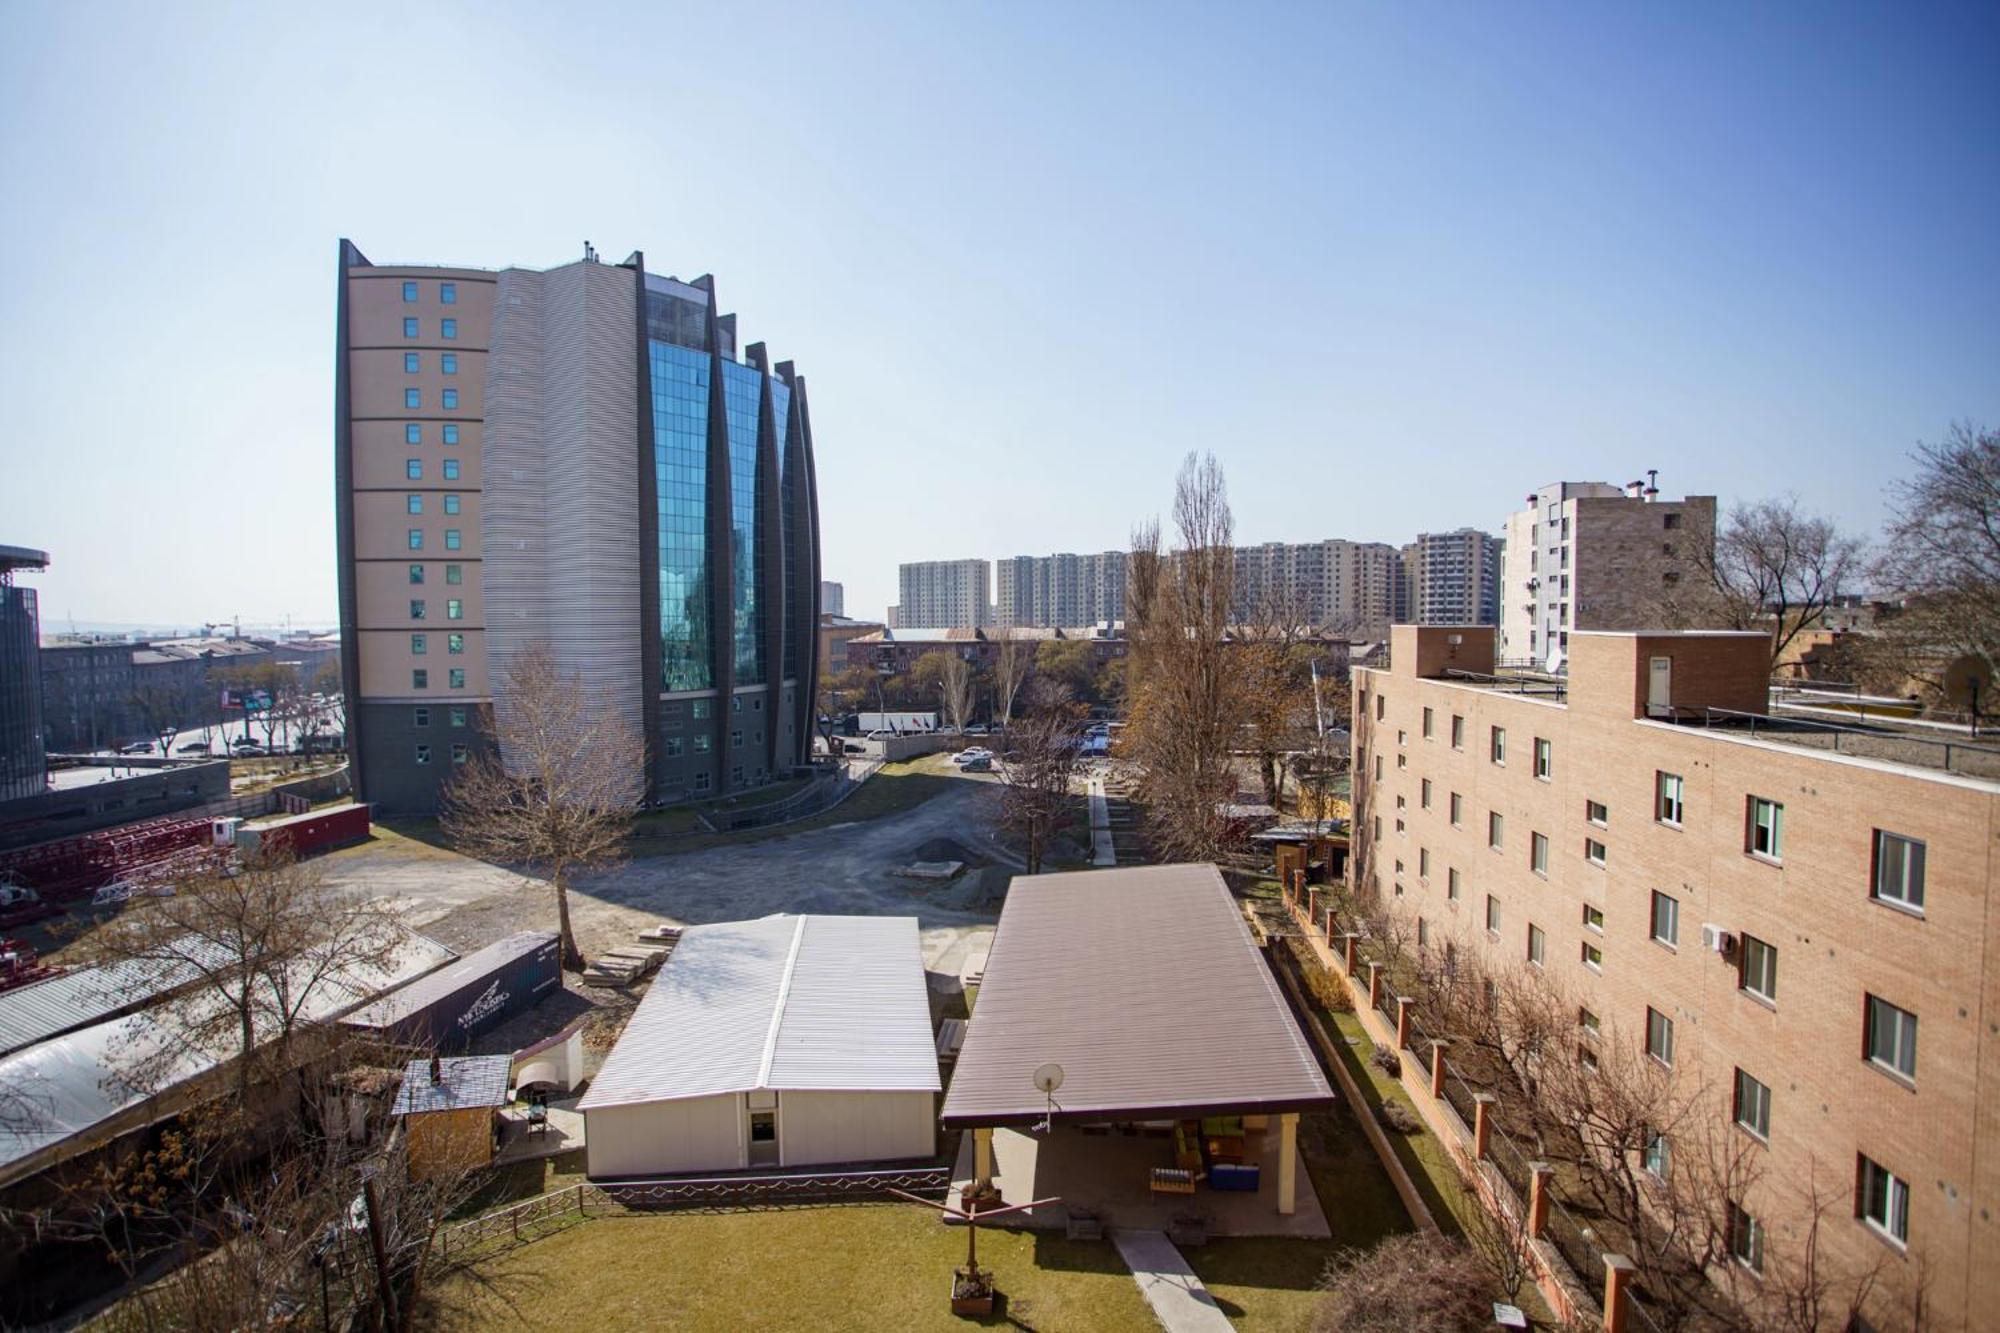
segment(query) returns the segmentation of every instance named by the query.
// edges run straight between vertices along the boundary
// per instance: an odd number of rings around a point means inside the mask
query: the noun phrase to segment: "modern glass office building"
[[[549,270],[375,266],[345,241],[340,254],[340,380],[335,403],[344,639],[351,698],[349,740],[359,792],[389,812],[431,810],[453,769],[488,743],[492,710],[505,710],[504,661],[533,641],[548,641],[561,667],[648,736],[648,771],[634,775],[635,793],[665,802],[752,787],[792,773],[809,751],[820,564],[806,387],[790,363],[771,364],[761,343],[738,348],[735,316],[717,313],[713,281],[648,273],[641,253],[615,265],[585,260]]]

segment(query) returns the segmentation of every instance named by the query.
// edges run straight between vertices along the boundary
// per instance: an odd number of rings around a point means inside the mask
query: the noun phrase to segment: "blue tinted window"
[[[408,549],[413,550],[423,550],[423,530],[418,528],[408,529]]]
[[[458,367],[456,354],[445,353],[440,356],[440,368],[442,373],[446,375],[456,375]]]
[[[406,303],[415,303],[419,298],[418,282],[413,281],[405,281],[401,284],[402,300]]]
[[[455,459],[444,459],[442,465],[442,475],[445,480],[458,480],[460,476],[459,460]]]
[[[403,321],[403,335],[407,338],[413,338],[419,336],[419,320],[414,317],[406,317]]]
[[[449,550],[457,550],[461,548],[460,529],[446,529],[445,534],[445,547]]]
[[[420,354],[415,352],[406,352],[404,359],[404,365],[406,373],[418,373],[420,369]]]
[[[455,632],[448,634],[447,642],[447,652],[453,654],[462,654],[464,650],[464,634]],[[455,616],[451,618],[459,618]]]
[[[465,685],[465,670],[461,668],[450,668],[448,672],[448,684],[451,689],[463,689]]]
[[[406,500],[407,512],[412,515],[421,515],[423,511],[423,500],[421,494],[408,494]]]
[[[445,339],[457,339],[457,321],[452,318],[446,318],[441,321],[440,336]]]
[[[710,381],[710,356],[655,339],[648,341],[658,502],[658,545],[663,689],[672,690],[704,689],[713,685],[710,639],[710,600],[706,553],[707,446]]]
[[[408,569],[408,580],[411,585],[422,585],[425,581],[425,567],[421,564],[409,564]]]
[[[443,436],[443,443],[449,445],[459,444],[459,426],[454,423],[447,423],[442,426]]]
[[[427,688],[428,682],[427,669],[412,669],[412,689],[422,690]],[[418,762],[428,762],[428,747],[419,746],[418,750],[420,756]]]
[[[448,410],[457,408],[459,396],[457,388],[447,388],[442,391],[442,407]]]
[[[413,655],[423,655],[427,653],[427,636],[423,634],[411,634],[410,639],[410,650]]]
[[[405,428],[406,436],[406,443],[419,445],[422,441],[422,426],[417,423],[408,423]]]
[[[736,680],[740,684],[758,684],[766,681],[758,597],[762,561],[757,520],[759,485],[757,462],[757,435],[761,401],[762,375],[752,367],[725,361],[722,365],[730,469],[731,519],[730,532],[733,578],[731,621]]]
[[[462,583],[462,566],[457,564],[446,564],[445,571],[447,584],[457,585]]]
[[[405,393],[405,403],[406,409],[414,410],[421,408],[421,390],[416,388],[406,388]]]
[[[442,304],[456,304],[456,287],[455,282],[440,282],[439,297]]]
[[[804,607],[811,605],[800,600],[802,591],[797,582],[797,562],[791,532],[793,507],[798,498],[799,472],[789,455],[789,416],[791,388],[774,376],[770,382],[774,437],[777,451],[779,491],[779,518],[778,537],[782,554],[785,628],[781,679],[795,679],[799,673],[797,635],[791,631]]]
[[[456,494],[447,494],[444,498],[444,512],[448,515],[457,515],[460,511],[460,496]]]
[[[421,480],[423,471],[421,459],[408,459],[406,463],[406,477],[410,480]]]

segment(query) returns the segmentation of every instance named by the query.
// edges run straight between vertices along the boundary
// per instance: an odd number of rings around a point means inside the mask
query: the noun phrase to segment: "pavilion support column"
[[[992,1129],[987,1127],[974,1128],[974,1189],[984,1189],[991,1186],[994,1169]]]
[[[1294,1214],[1296,1205],[1297,1113],[1283,1113],[1280,1117],[1280,1153],[1278,1187],[1278,1212],[1286,1217]]]

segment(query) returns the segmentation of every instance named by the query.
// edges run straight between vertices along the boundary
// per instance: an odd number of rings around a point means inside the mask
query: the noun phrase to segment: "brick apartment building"
[[[1795,1242],[1804,1228],[1795,1207],[1810,1170],[1838,1202],[1819,1236],[1826,1261],[1850,1272],[1882,1265],[1866,1326],[1905,1327],[1911,1286],[1923,1279],[1940,1327],[1975,1327],[2000,1298],[2000,1079],[1984,1059],[2000,1055],[2000,935],[1989,908],[2000,807],[2000,751],[1874,734],[1836,733],[1768,715],[1768,644],[1763,634],[1572,632],[1567,680],[1495,676],[1493,628],[1396,626],[1389,667],[1355,672],[1355,887],[1375,890],[1426,950],[1477,951],[1493,967],[1540,972],[1578,1003],[1579,1041],[1631,1041],[1710,1091],[1722,1128],[1749,1135],[1766,1168],[1741,1203],[1744,1260]]]

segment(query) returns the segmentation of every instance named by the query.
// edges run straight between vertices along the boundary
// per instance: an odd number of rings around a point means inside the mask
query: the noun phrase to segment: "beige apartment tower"
[[[1553,987],[1576,1006],[1581,1044],[1627,1043],[1701,1092],[1711,1121],[1665,1135],[1664,1162],[1676,1135],[1737,1134],[1758,1170],[1737,1206],[1731,1243],[1750,1289],[1803,1244],[1809,1187],[1832,1201],[1818,1235],[1828,1273],[1880,1273],[1856,1327],[1904,1328],[1919,1284],[1941,1328],[1987,1327],[2000,1293],[2000,922],[1994,915],[1994,848],[2000,833],[2000,750],[1931,732],[1845,731],[1770,712],[1766,634],[1570,631],[1567,679],[1497,672],[1492,628],[1396,626],[1389,667],[1355,672],[1353,886],[1401,919],[1408,938],[1434,958],[1480,956],[1492,969]]]

